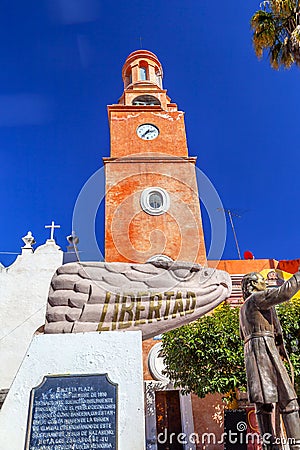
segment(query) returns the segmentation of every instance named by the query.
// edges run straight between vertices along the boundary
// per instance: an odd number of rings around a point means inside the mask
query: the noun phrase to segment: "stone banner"
[[[74,333],[97,331],[117,331],[124,330],[129,331],[142,330],[143,340],[193,321],[209,312],[231,295],[231,279],[227,273],[219,270],[203,267],[197,264],[186,262],[161,262],[145,263],[147,264],[91,262],[70,263],[58,268],[51,282],[46,313],[45,334]]]

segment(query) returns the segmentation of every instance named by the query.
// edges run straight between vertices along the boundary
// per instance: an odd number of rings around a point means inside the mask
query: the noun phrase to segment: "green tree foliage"
[[[300,298],[296,298],[289,302],[281,304],[277,308],[278,317],[279,317],[283,331],[284,340],[286,345],[285,345],[291,361],[292,365],[294,369],[295,377],[295,385],[298,396],[300,397]]]
[[[255,51],[258,58],[262,57],[264,50],[269,50],[269,58],[271,66],[275,69],[279,69],[279,67],[290,68],[294,63],[300,67],[300,7],[299,0],[267,0],[260,4],[261,8],[253,16],[251,20],[251,26],[253,30],[253,36],[252,38]]]
[[[244,365],[243,344],[239,336],[239,308],[231,308],[228,304],[224,303],[214,311],[212,315],[205,316],[190,324],[163,334],[164,359],[167,374],[177,387],[181,387],[185,393],[193,392],[202,398],[209,393],[218,393],[225,394],[229,392],[233,392],[237,389],[246,390],[246,375]],[[300,332],[300,298],[281,305],[278,307],[278,314],[283,328],[286,347],[295,371],[295,378],[298,394],[300,394],[300,356],[299,352]]]
[[[243,345],[239,336],[239,310],[224,303],[211,315],[205,316],[190,324],[171,331],[163,335],[164,360],[168,376],[175,381],[175,385],[182,388],[185,393],[193,392],[202,397],[209,393],[217,392],[222,394],[232,391],[236,388],[243,389],[246,384],[243,353]]]

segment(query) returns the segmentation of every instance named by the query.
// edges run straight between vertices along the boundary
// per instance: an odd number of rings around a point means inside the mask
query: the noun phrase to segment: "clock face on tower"
[[[159,136],[159,130],[155,125],[149,124],[143,124],[138,127],[136,132],[139,137],[144,140],[152,140]]]

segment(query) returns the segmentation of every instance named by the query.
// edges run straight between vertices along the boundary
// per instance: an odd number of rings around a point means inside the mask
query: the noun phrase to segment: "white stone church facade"
[[[56,269],[63,264],[63,252],[56,243],[51,232],[52,239],[48,239],[44,244],[39,246],[34,250],[32,246],[35,241],[30,232],[23,239],[25,244],[22,248],[21,253],[9,267],[0,266],[0,353],[1,357],[0,372],[0,406],[18,370],[33,336],[43,325],[45,321],[45,313],[50,281]]]

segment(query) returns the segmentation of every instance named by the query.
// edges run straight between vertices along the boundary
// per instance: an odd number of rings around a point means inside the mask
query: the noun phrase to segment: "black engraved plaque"
[[[117,385],[109,380],[107,374],[101,375],[78,375],[56,376],[45,376],[42,382],[39,386],[32,389],[31,393],[25,450],[89,450],[112,449],[117,450]]]

